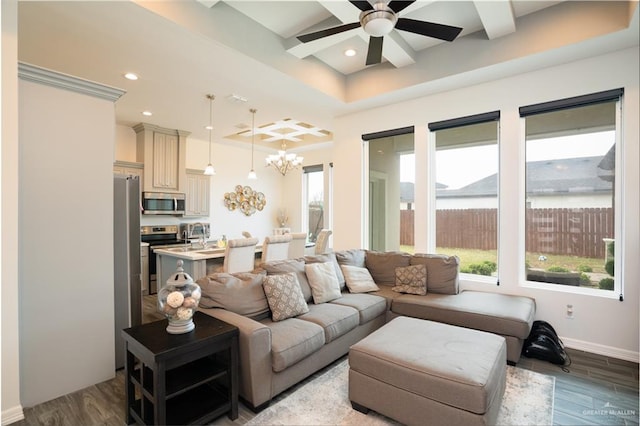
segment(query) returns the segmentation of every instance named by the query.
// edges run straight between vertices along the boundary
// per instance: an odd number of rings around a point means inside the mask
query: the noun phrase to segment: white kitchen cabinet
[[[203,216],[208,217],[210,210],[210,185],[211,179],[209,175],[204,175],[202,170],[197,170],[187,169],[186,174],[186,201],[185,216]]]
[[[114,174],[119,174],[137,176],[139,177],[140,187],[140,192],[144,188],[143,184],[144,174],[144,166],[142,163],[122,161],[115,161],[113,167]]]
[[[158,132],[154,132],[153,141],[153,165],[152,172],[154,188],[166,190],[178,191],[178,163],[179,149],[177,136]]]
[[[186,139],[190,132],[169,129],[145,123],[140,123],[132,127],[136,133],[137,153],[137,161],[144,163],[144,183],[143,190],[149,192],[186,192],[186,171],[185,167],[186,149]]]

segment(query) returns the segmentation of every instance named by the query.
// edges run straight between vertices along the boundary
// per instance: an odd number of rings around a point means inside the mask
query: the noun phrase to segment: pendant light
[[[255,128],[255,114],[257,110],[252,108],[250,111],[252,114],[252,142],[251,149],[252,147],[251,154],[251,169],[249,173],[247,178],[251,180],[256,180],[257,178],[256,172],[254,170],[254,150]]]
[[[207,128],[209,131],[209,163],[205,169],[204,175],[215,175],[215,170],[211,162],[212,135],[213,129],[213,118],[212,107],[215,96],[211,94],[206,95],[206,97],[210,102],[209,126]]]

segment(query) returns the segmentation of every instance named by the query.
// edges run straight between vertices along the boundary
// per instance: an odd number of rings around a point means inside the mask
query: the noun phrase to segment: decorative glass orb
[[[158,292],[158,308],[167,318],[169,323],[166,330],[171,334],[182,334],[192,331],[195,327],[192,318],[198,307],[201,296],[201,290],[198,284],[194,282],[191,276],[183,271],[183,260],[177,260],[177,272],[172,274],[163,287]]]

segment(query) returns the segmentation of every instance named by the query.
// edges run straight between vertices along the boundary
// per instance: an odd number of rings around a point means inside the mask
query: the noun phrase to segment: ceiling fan
[[[359,21],[297,36],[298,40],[305,43],[360,27],[370,36],[366,65],[379,64],[382,60],[383,37],[391,32],[394,28],[400,30],[452,42],[462,30],[462,28],[441,24],[405,18],[400,18],[396,15],[416,0],[407,1],[393,0],[387,4],[385,1],[377,0],[373,5],[365,0],[348,0],[361,11]]]

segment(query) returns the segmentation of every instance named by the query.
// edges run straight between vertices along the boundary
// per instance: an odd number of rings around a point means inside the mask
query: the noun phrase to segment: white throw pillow
[[[380,290],[374,281],[368,269],[349,265],[341,265],[341,268],[345,277],[346,285],[351,293],[361,293]]]
[[[305,270],[311,289],[314,302],[316,304],[324,303],[341,297],[340,286],[335,270],[335,268],[331,262],[327,262],[325,263],[314,263],[305,265]]]

